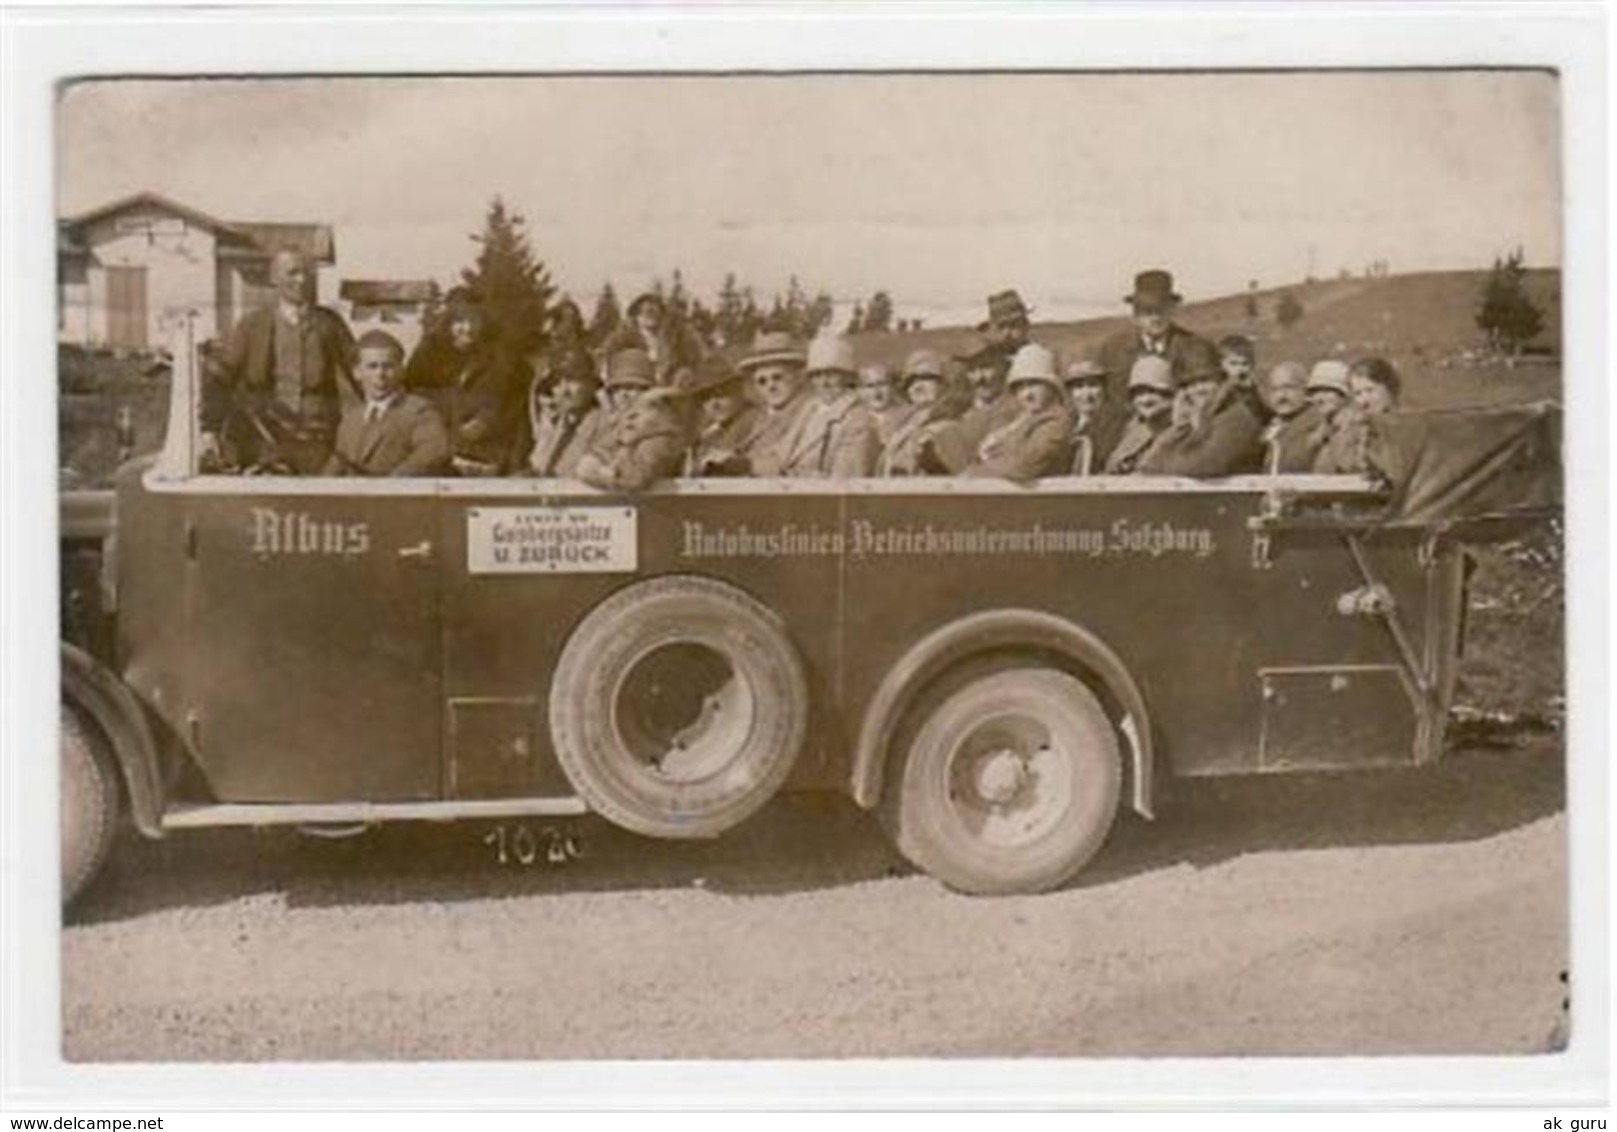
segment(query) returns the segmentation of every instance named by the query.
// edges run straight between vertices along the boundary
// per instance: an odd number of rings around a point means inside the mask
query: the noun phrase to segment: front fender
[[[157,744],[142,705],[126,685],[82,649],[65,642],[60,643],[62,698],[85,712],[108,739],[122,775],[134,823],[143,835],[154,838],[164,836],[161,824],[162,791],[160,785]]]
[[[1131,807],[1144,817],[1153,818],[1153,730],[1144,697],[1124,663],[1103,640],[1079,624],[1037,610],[1011,609],[979,612],[944,625],[918,642],[888,672],[865,710],[855,749],[851,788],[855,803],[868,810],[880,801],[888,752],[901,721],[922,691],[944,672],[972,658],[1015,649],[1031,649],[1059,655],[1099,682],[1124,715],[1132,769]]]

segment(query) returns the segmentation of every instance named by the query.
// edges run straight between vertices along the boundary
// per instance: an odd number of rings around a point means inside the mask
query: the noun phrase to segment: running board
[[[279,804],[213,804],[176,807],[162,815],[161,825],[164,830],[229,826],[297,825],[331,823],[373,823],[415,820],[437,821],[532,816],[574,816],[589,813],[588,805],[577,797],[496,800],[459,800],[391,803]]]

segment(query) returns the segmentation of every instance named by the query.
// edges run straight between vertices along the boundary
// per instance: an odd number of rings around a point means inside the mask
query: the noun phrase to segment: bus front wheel
[[[60,714],[60,807],[62,903],[70,904],[96,875],[111,849],[119,812],[119,790],[115,769],[101,737],[73,706],[63,703]]]

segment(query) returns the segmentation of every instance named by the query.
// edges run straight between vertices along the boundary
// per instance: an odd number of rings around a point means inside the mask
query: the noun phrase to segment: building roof
[[[339,298],[352,303],[366,305],[426,303],[434,296],[434,286],[431,280],[371,280],[343,279],[339,286]]]
[[[83,230],[91,223],[138,208],[152,208],[179,216],[193,224],[211,231],[226,245],[255,256],[267,257],[282,249],[294,250],[317,262],[331,264],[335,261],[335,243],[332,226],[324,224],[242,221],[226,221],[175,201],[158,193],[146,191],[122,198],[76,216],[58,221],[58,252],[65,254],[81,254],[86,250],[82,238]]]

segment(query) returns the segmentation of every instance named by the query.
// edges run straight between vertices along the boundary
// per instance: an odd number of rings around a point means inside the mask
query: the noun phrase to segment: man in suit
[[[987,433],[979,444],[976,459],[962,475],[1005,478],[1018,483],[1029,483],[1046,476],[1066,475],[1072,463],[1072,417],[1065,404],[1065,393],[1051,352],[1038,344],[1023,346],[1013,359],[1007,381],[1012,399],[1019,409],[1012,419]]]
[[[815,406],[807,388],[805,369],[807,358],[799,343],[785,332],[765,332],[758,335],[751,351],[740,363],[740,368],[750,382],[762,408],[756,427],[743,444],[741,454],[747,458],[751,472],[755,476],[774,477],[791,475],[807,416]]]
[[[272,257],[270,271],[276,301],[243,315],[205,369],[199,417],[201,464],[238,466],[279,465],[297,474],[315,474],[325,465],[341,413],[341,388],[354,386],[349,366],[354,344],[352,336],[339,314],[313,303],[314,275],[307,260],[299,252],[282,249]]]
[[[358,340],[355,370],[364,399],[343,414],[325,471],[329,475],[406,477],[441,474],[450,456],[449,437],[434,407],[423,398],[405,391],[402,385],[404,350],[398,341],[382,330],[371,330]]]
[[[1269,474],[1307,474],[1311,472],[1326,438],[1321,427],[1321,414],[1309,401],[1307,396],[1308,370],[1300,362],[1284,361],[1273,367],[1267,376],[1266,399],[1271,416],[1262,436],[1266,447],[1265,471]]]
[[[1128,383],[1135,361],[1144,355],[1166,359],[1176,381],[1183,382],[1192,369],[1200,369],[1209,359],[1216,368],[1218,355],[1212,344],[1176,323],[1173,318],[1183,298],[1176,292],[1172,273],[1159,269],[1148,269],[1137,273],[1132,293],[1124,298],[1132,310],[1132,324],[1103,340],[1095,359],[1108,373],[1107,393],[1099,425],[1102,432],[1119,433],[1127,413]]]

